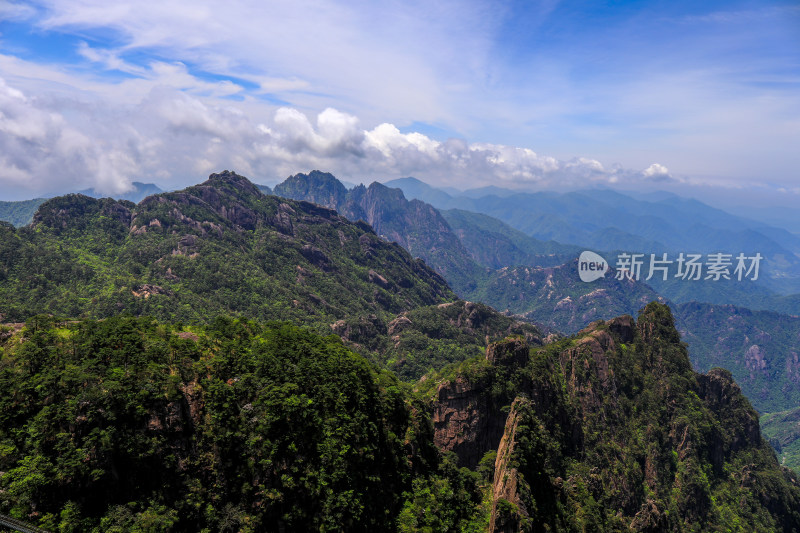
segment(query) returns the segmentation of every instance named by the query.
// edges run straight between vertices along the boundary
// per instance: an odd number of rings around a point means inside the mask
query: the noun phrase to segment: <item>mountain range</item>
[[[137,205],[127,201],[72,195],[50,199],[41,205],[29,227],[16,228],[0,222],[0,319],[13,322],[44,313],[76,318],[104,318],[122,313],[201,325],[217,315],[245,315],[258,320],[290,320],[325,333],[336,332],[356,350],[407,379],[417,379],[427,371],[480,354],[488,342],[518,333],[534,344],[542,342],[536,327],[504,316],[487,306],[457,300],[444,279],[401,247],[378,236],[366,222],[350,222],[332,210],[313,204],[264,195],[259,187],[243,177],[228,171],[211,175],[207,181],[185,190],[149,196]]]
[[[332,174],[316,171],[310,173],[291,176],[274,188],[274,194],[282,197],[313,202],[338,211],[350,220],[363,220],[372,226],[378,235],[401,245],[413,255],[422,259],[447,279],[458,294],[466,295],[476,288],[476,283],[484,274],[484,269],[470,258],[467,251],[439,212],[430,205],[418,200],[407,201],[400,189],[392,189],[374,181],[368,188],[361,184],[348,191]]]
[[[452,196],[412,178],[388,181],[387,186],[400,188],[410,198],[420,199],[440,209],[460,209],[489,215],[532,237],[542,240],[552,240],[598,251],[620,251],[649,253],[714,253],[719,252],[752,254],[758,252],[765,256],[763,275],[760,279],[764,293],[790,294],[800,292],[800,236],[783,228],[748,219],[747,211],[734,215],[694,200],[666,193],[651,200],[632,197],[616,191],[602,189],[562,193],[546,192],[532,193],[504,191],[497,189],[475,191],[462,195]],[[680,302],[669,293],[664,293],[667,297]]]
[[[150,195],[139,202],[69,195],[44,201],[27,227],[0,223],[0,355],[0,511],[49,529],[69,531],[330,530],[371,531],[587,531],[740,530],[787,531],[800,528],[800,486],[794,473],[782,467],[759,430],[759,417],[742,392],[777,411],[796,398],[796,318],[714,304],[670,303],[645,283],[608,276],[591,284],[576,280],[575,246],[537,239],[484,214],[439,209],[379,183],[348,189],[328,173],[298,174],[269,190],[227,170],[184,190]],[[791,449],[791,437],[783,432],[773,440]],[[783,413],[780,428],[793,419]]]
[[[197,322],[210,313],[245,313],[263,320],[278,318],[327,324],[348,316],[371,313],[386,316],[419,306],[445,302],[455,298],[445,281],[420,261],[412,259],[401,247],[379,238],[367,224],[351,223],[331,210],[308,203],[288,201],[262,194],[256,186],[238,175],[228,172],[212,175],[207,182],[181,191],[150,196],[137,205],[129,201],[73,195],[51,199],[41,205],[30,226],[16,230],[9,226],[2,228],[3,283],[0,289],[6,319],[18,319],[44,312],[73,316],[103,316],[123,312]]]
[[[100,191],[95,188],[83,189],[76,193],[95,198],[103,198],[108,197],[120,200],[128,200],[136,204],[148,196],[165,192],[159,187],[152,183],[144,183],[135,181],[131,183],[131,189],[125,192],[108,194]]]
[[[377,183],[349,191],[331,175],[317,171],[309,174],[296,174],[275,187],[275,194],[297,199],[322,202],[329,207],[339,209],[351,219],[365,219],[377,228],[391,228],[381,231],[385,237],[401,244],[412,254],[422,258],[447,279],[458,294],[468,299],[484,302],[499,310],[523,317],[555,330],[570,333],[585,327],[592,321],[625,313],[633,314],[649,301],[671,302],[682,328],[695,339],[690,348],[693,359],[701,368],[711,368],[703,362],[714,359],[711,352],[723,350],[722,343],[718,346],[711,331],[704,327],[707,317],[687,311],[692,307],[668,299],[655,283],[651,286],[640,281],[618,280],[610,275],[591,283],[581,283],[576,276],[578,247],[543,241],[526,235],[487,215],[460,210],[445,210],[438,216],[435,208],[418,200],[407,201],[399,191]],[[765,353],[769,360],[779,359],[800,347],[795,341],[777,348],[769,347]],[[688,294],[702,300],[706,292],[690,282],[676,280],[672,284],[687,286]],[[365,210],[351,199],[364,197],[368,190],[369,208]],[[754,345],[746,343],[731,356],[742,356]],[[754,394],[759,410],[772,411],[776,406],[759,403]],[[706,284],[706,288],[730,286],[741,282]],[[729,309],[730,303],[722,306],[706,305],[704,310]],[[738,380],[745,377],[735,368],[731,368]],[[417,190],[421,187],[421,182],[411,181]],[[781,314],[787,322],[793,322],[793,318]],[[421,234],[428,239],[416,240]],[[465,279],[465,271],[473,277]]]
[[[404,245],[411,253],[422,257],[447,280],[460,296],[488,304],[499,310],[539,324],[540,328],[570,333],[576,332],[595,320],[606,319],[622,314],[634,314],[647,303],[653,300],[671,304],[694,365],[705,372],[718,365],[729,370],[760,413],[771,413],[793,408],[800,403],[800,381],[794,379],[794,359],[800,351],[800,334],[798,330],[799,296],[765,296],[764,292],[736,281],[711,283],[700,286],[681,280],[649,285],[640,281],[620,280],[607,276],[589,284],[577,280],[577,256],[581,248],[533,238],[488,215],[456,209],[440,211],[447,225],[430,213],[433,206],[421,207],[418,200],[406,201],[398,191],[377,183],[370,184],[371,209],[369,215],[346,208],[350,192],[330,174],[313,172],[293,176],[275,187],[275,193],[299,199],[327,201],[329,206],[339,205],[352,218],[367,217],[375,227],[385,227],[387,214],[392,230],[390,238]],[[436,242],[448,242],[447,253],[426,253],[426,248],[410,248],[406,234],[436,236]],[[416,180],[401,180],[401,184],[410,185],[412,194],[424,193],[440,199],[450,196]],[[703,220],[731,217],[725,214],[714,213],[695,217]],[[756,310],[761,306],[789,311],[791,315]],[[673,287],[672,294],[684,295],[677,301],[669,300],[665,286]],[[732,305],[730,301],[745,300],[757,309]],[[463,277],[463,272],[472,272],[472,277]],[[471,267],[455,269],[453,264]],[[424,211],[428,218],[417,214]]]

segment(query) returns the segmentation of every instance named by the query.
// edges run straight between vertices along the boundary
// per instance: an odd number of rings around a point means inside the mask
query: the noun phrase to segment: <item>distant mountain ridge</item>
[[[119,200],[127,200],[134,203],[138,203],[148,196],[165,192],[159,187],[153,183],[131,182],[132,190],[121,193],[111,194],[100,192],[95,188],[91,188],[78,191],[78,193],[95,198],[99,198],[110,197]]]
[[[457,209],[440,211],[442,215],[459,238],[471,257],[482,266],[494,269],[515,265],[555,266],[568,262],[583,250],[576,246],[560,244],[554,241],[544,242],[527,235],[490,216]]]
[[[725,212],[697,201],[666,193],[640,194],[636,198],[611,190],[603,189],[565,193],[546,192],[532,193],[492,190],[492,194],[486,195],[481,190],[455,195],[431,187],[411,177],[389,182],[407,190],[409,195],[430,202],[440,209],[461,209],[491,216],[526,234],[542,240],[551,240],[592,250],[611,252],[668,253],[674,259],[679,252],[712,253],[721,251],[735,255],[741,252],[750,255],[760,252],[765,259],[761,262],[759,281],[745,284],[728,284],[703,281],[689,285],[680,282],[653,280],[652,284],[660,293],[676,302],[685,302],[697,299],[719,304],[745,305],[761,309],[800,315],[800,237],[786,230]]]
[[[428,202],[440,209],[459,209],[486,214],[498,219],[530,236],[546,241],[551,240],[595,250],[655,253],[672,252],[694,252],[761,253],[765,258],[760,283],[764,292],[775,292],[785,295],[800,292],[800,236],[783,229],[747,219],[746,212],[736,216],[694,200],[671,195],[653,196],[652,200],[638,199],[612,190],[604,189],[563,193],[547,192],[532,193],[509,191],[470,191],[460,196],[453,196],[412,178],[386,182],[401,188],[411,197]],[[678,301],[678,295],[666,294]]]
[[[35,198],[35,199],[20,201],[0,202],[0,221],[7,222],[17,227],[24,226],[31,222],[35,213],[39,206],[47,200],[46,198]]]
[[[45,202],[48,198],[35,198],[37,199],[11,202],[0,202],[0,221],[8,222],[17,227],[24,226],[31,223],[36,212],[40,205]],[[152,183],[132,182],[133,189],[127,192],[118,194],[106,194],[98,192],[95,188],[80,190],[76,193],[94,198],[98,198],[110,197],[119,200],[127,200],[135,203],[139,202],[149,195],[165,192],[156,185]]]
[[[306,174],[295,174],[274,187],[274,194],[298,200],[310,201],[336,210],[352,221],[363,220],[369,223],[379,235],[400,244],[416,257],[420,257],[446,278],[456,292],[464,298],[474,298],[481,285],[491,276],[490,270],[510,265],[556,265],[568,260],[579,251],[578,247],[546,242],[527,236],[495,219],[456,210],[441,212],[429,204],[416,199],[407,200],[401,190],[374,182],[367,187],[359,185],[349,190],[332,174],[316,170]],[[410,179],[423,190],[429,191],[434,189],[418,181]]]
[[[368,190],[362,186],[349,191],[331,174],[315,171],[308,174],[297,174],[275,187],[275,193],[298,199],[323,202],[327,206],[336,209],[352,220],[365,219],[380,233],[404,246],[414,255],[422,258],[447,279],[456,292],[464,298],[483,301],[499,309],[529,316],[547,314],[546,307],[535,296],[539,289],[521,280],[537,269],[571,263],[583,248],[575,245],[566,245],[553,241],[545,242],[530,236],[489,215],[456,209],[441,211],[441,221],[430,205],[425,216],[419,216],[419,200],[406,200],[404,196],[379,184],[372,184]],[[719,304],[748,304],[757,309],[768,309],[790,314],[800,314],[800,295],[779,296],[753,281],[691,282],[671,279],[663,281],[655,277],[644,291],[653,294],[652,289],[673,302],[680,303],[695,300]],[[593,315],[605,305],[594,301],[594,284],[583,284],[574,276],[558,276],[564,286],[553,290],[551,298],[560,293],[558,300],[572,296],[576,317]],[[447,194],[412,178],[388,182],[411,187],[411,194],[434,194],[441,198],[452,198]],[[572,320],[552,322],[556,312],[543,321],[556,329],[575,331],[587,323]],[[589,213],[600,216],[605,206],[585,196],[573,195]],[[639,307],[641,298],[637,295],[624,307],[615,306],[615,312],[634,313]],[[564,227],[561,219],[544,213],[537,216],[555,227]],[[447,243],[446,252],[432,243],[433,234]],[[621,233],[617,229],[604,230],[612,240]],[[367,213],[361,203],[368,197],[372,209]],[[544,197],[558,199],[557,193],[542,193]],[[628,210],[644,213],[647,209],[632,207]],[[426,234],[429,238],[416,240],[417,236]],[[613,254],[606,254],[606,258],[613,263]],[[604,195],[618,198],[616,192]],[[663,201],[676,200],[668,196]],[[502,204],[505,200],[493,198]],[[731,214],[718,216],[732,218]]]

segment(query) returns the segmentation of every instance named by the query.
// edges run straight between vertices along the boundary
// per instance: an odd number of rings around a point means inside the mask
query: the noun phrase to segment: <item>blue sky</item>
[[[94,185],[109,192],[124,190],[131,181],[153,181],[168,189],[200,181],[206,174],[229,167],[263,183],[315,168],[331,171],[349,182],[384,180],[411,175],[437,185],[467,188],[491,184],[532,189],[592,187],[709,189],[776,191],[789,199],[800,195],[800,6],[795,2],[341,2],[331,1],[253,2],[52,0],[37,2],[0,0],[0,198],[23,198]]]

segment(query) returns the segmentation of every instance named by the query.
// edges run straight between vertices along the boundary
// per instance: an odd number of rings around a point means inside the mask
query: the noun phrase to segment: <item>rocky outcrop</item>
[[[486,452],[496,449],[502,436],[504,427],[504,415],[500,408],[492,399],[489,393],[489,384],[485,382],[474,383],[460,376],[454,380],[444,383],[437,390],[432,419],[434,427],[434,442],[439,449],[456,452],[459,465],[474,469]]]
[[[616,385],[613,368],[609,361],[608,353],[617,349],[617,344],[611,332],[611,326],[599,320],[581,331],[573,346],[559,353],[559,362],[569,394],[579,402],[583,412],[604,412],[612,409],[616,402]],[[621,322],[615,323],[615,329],[625,328],[624,316]],[[633,334],[632,327],[628,324],[631,330],[625,333]]]
[[[508,379],[509,374],[526,365],[529,359],[530,346],[524,341],[519,339],[508,339],[503,341],[491,344],[486,348],[487,371],[475,377],[471,380],[463,375],[439,385],[433,407],[434,442],[441,449],[455,452],[458,458],[459,465],[474,468],[487,451],[496,450],[504,431],[506,415],[502,408],[513,400],[493,390],[494,384],[501,384]],[[531,394],[532,387],[526,387]]]
[[[165,289],[161,286],[149,284],[142,284],[132,288],[131,292],[134,297],[147,299],[155,295],[168,295],[172,294],[170,290]]]
[[[387,334],[387,326],[381,318],[373,314],[337,321],[331,325],[331,330],[344,341],[356,347],[369,347],[373,349],[379,348],[374,344]]]
[[[516,533],[520,531],[523,520],[529,518],[529,512],[519,493],[519,473],[512,459],[517,443],[517,430],[520,423],[520,409],[530,408],[530,402],[522,398],[516,398],[511,406],[497,453],[494,470],[494,476],[492,486],[492,497],[491,518],[489,524],[489,533]]]
[[[613,334],[617,336],[622,343],[628,343],[633,342],[635,335],[635,322],[632,316],[628,315],[624,315],[612,319],[606,322],[609,331]]]
[[[717,368],[698,376],[699,396],[711,410],[724,420],[728,429],[723,433],[716,435],[713,441],[710,456],[716,471],[721,472],[724,462],[734,453],[745,448],[757,446],[761,443],[761,435],[757,413],[751,407],[743,395],[739,386],[734,382],[730,372],[724,369]]]
[[[521,367],[528,363],[530,349],[529,345],[523,341],[518,339],[515,339],[504,342],[492,344],[486,348],[486,358],[487,362],[493,365],[514,366]]]
[[[404,314],[402,314],[388,323],[388,336],[393,337],[400,335],[402,332],[410,327],[413,327],[413,322]]]
[[[800,525],[800,513],[796,512],[800,491],[796,477],[781,469],[759,431],[758,416],[726,370],[715,369],[701,375],[692,371],[686,348],[682,345],[669,308],[654,302],[644,308],[635,322],[629,315],[593,323],[574,337],[560,342],[558,350],[545,347],[524,358],[513,340],[491,346],[487,353],[486,367],[474,367],[441,386],[434,404],[437,444],[453,450],[470,465],[496,442],[489,532],[584,530],[680,531],[696,527],[702,530],[726,529],[724,515],[737,516],[746,530],[788,530]],[[502,429],[489,425],[502,411],[509,410]],[[760,507],[771,516],[763,523],[750,512]]]

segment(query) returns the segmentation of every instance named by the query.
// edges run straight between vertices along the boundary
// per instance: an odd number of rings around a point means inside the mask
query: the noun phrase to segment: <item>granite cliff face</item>
[[[436,445],[457,454],[462,465],[475,465],[488,452],[496,452],[492,499],[491,531],[600,530],[660,531],[727,528],[737,523],[750,530],[789,530],[800,525],[800,489],[792,472],[780,468],[768,444],[760,436],[757,415],[727,371],[717,369],[705,374],[694,373],[668,307],[653,302],[644,308],[636,322],[629,316],[594,323],[573,337],[531,351],[522,341],[510,340],[491,346],[483,364],[468,366],[439,386],[432,407]]]
[[[502,387],[509,374],[524,368],[529,359],[529,345],[521,340],[514,339],[492,344],[486,350],[485,363],[492,371],[483,373],[472,379],[466,376],[459,375],[454,380],[442,383],[438,388],[433,406],[434,442],[440,449],[455,452],[458,457],[460,465],[474,469],[487,451],[496,450],[503,435],[506,417],[503,407],[508,405],[508,393],[495,394],[497,388]]]
[[[314,170],[307,174],[299,173],[289,177],[273,189],[273,194],[287,198],[308,201],[339,211],[346,201],[347,195],[347,188],[330,173]]]
[[[497,531],[505,531],[504,527],[509,527],[501,503],[498,511],[498,495],[512,493],[517,484],[515,463],[510,459],[516,445],[515,434],[522,409],[532,409],[545,414],[555,433],[567,435],[569,449],[579,446],[583,439],[580,426],[576,424],[574,409],[564,402],[554,373],[556,367],[542,368],[531,360],[531,347],[522,339],[508,339],[489,346],[482,366],[471,370],[439,385],[433,405],[434,442],[440,449],[455,452],[461,465],[474,469],[488,453],[496,451],[494,494],[492,516],[498,515],[498,524],[506,524]],[[515,496],[508,501],[513,501],[515,506],[524,509],[526,505]]]
[[[296,174],[275,187],[274,193],[279,196],[317,203],[336,210],[351,221],[364,220],[372,226],[377,234],[402,246],[414,256],[422,259],[446,279],[457,294],[464,295],[475,289],[478,281],[485,275],[485,269],[472,260],[469,254],[441,214],[430,205],[418,200],[407,200],[400,189],[396,189],[374,182],[367,187],[360,185],[349,191],[331,174],[314,171],[308,174]]]
[[[489,533],[515,533],[520,530],[521,524],[530,520],[530,513],[520,495],[519,487],[520,479],[519,473],[513,458],[518,445],[517,438],[517,431],[522,420],[522,411],[530,408],[529,400],[518,396],[511,406],[505,426],[503,435],[498,448],[494,469],[494,477],[491,490],[492,500],[491,514],[489,526]]]
[[[497,448],[503,432],[503,420],[501,406],[485,394],[484,384],[470,382],[460,377],[438,389],[432,419],[435,429],[434,442],[440,449],[455,452],[459,459],[459,464],[473,469],[486,452]]]

